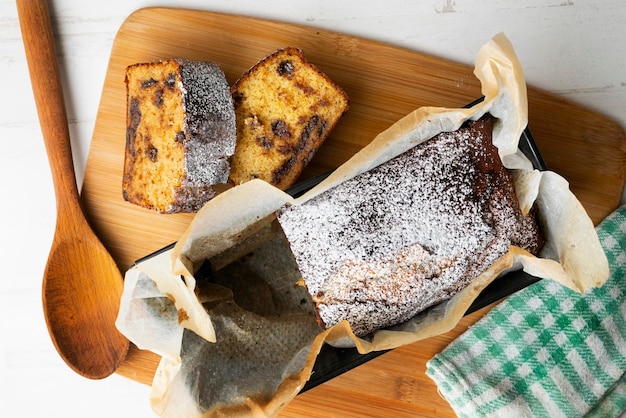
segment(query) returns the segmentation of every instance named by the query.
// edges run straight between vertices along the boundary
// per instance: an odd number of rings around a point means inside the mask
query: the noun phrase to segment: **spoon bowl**
[[[45,0],[17,0],[17,6],[34,96],[52,174],[56,198],[57,221],[52,246],[43,278],[42,291],[43,310],[49,332],[56,349],[67,364],[80,375],[94,379],[107,377],[114,372],[125,357],[129,347],[129,341],[116,329],[115,324],[123,288],[123,278],[115,262],[88,224],[81,207],[73,163],[69,131],[48,6]]]
[[[116,370],[128,350],[128,340],[119,333],[115,326],[115,322],[123,286],[122,278],[118,268],[102,244],[93,233],[86,222],[77,221],[78,217],[72,216],[64,216],[57,220],[57,228],[45,272],[42,290],[43,307],[49,332],[56,349],[64,360],[74,371],[86,377],[96,379],[106,377]]]

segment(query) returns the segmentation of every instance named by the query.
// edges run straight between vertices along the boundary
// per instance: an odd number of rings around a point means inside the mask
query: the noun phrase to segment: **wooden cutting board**
[[[479,97],[480,87],[471,67],[390,45],[314,28],[237,16],[190,10],[153,8],[138,10],[123,23],[114,41],[88,158],[82,194],[87,215],[96,231],[124,272],[135,260],[177,240],[191,220],[193,215],[160,215],[127,203],[122,198],[121,188],[125,135],[125,67],[131,64],[175,57],[213,61],[220,65],[231,83],[264,56],[284,46],[300,47],[311,61],[346,90],[351,99],[351,108],[327,140],[303,175],[303,179],[339,166],[383,130],[414,109],[424,105],[459,107]],[[486,308],[467,317],[450,333],[392,351],[299,396],[285,409],[281,416],[455,416],[449,406],[437,393],[435,385],[424,373],[426,362],[486,312]],[[571,186],[596,224],[618,206],[624,184],[625,132],[618,124],[599,114],[537,89],[529,87],[529,126],[547,165],[570,181]],[[149,385],[159,359],[156,355],[133,348],[117,373]]]

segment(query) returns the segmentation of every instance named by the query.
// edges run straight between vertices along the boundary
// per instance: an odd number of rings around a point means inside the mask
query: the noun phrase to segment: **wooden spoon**
[[[129,342],[115,327],[124,281],[115,262],[89,226],[82,211],[74,170],[69,131],[48,6],[45,0],[17,0],[17,6],[36,105],[51,169],[56,197],[57,220],[53,243],[44,275],[42,289],[44,313],[51,338],[58,352],[68,365],[79,374],[92,379],[104,378],[114,372],[127,353]]]

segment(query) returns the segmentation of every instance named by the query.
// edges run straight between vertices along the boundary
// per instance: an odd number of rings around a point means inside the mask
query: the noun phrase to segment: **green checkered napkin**
[[[603,221],[596,229],[609,261],[611,276],[604,286],[582,295],[549,280],[543,280],[513,295],[495,307],[485,316],[427,364],[427,375],[435,381],[439,391],[460,417],[524,417],[528,416],[551,417],[615,417],[626,409],[626,297],[626,205]]]

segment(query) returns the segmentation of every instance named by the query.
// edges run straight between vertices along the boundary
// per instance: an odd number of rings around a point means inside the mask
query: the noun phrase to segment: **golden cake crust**
[[[349,109],[349,99],[346,93],[323,73],[307,60],[300,49],[289,47],[277,51],[261,60],[251,68],[231,87],[237,119],[237,148],[231,162],[230,180],[236,185],[255,178],[260,178],[281,189],[285,189],[293,184],[342,116]]]

